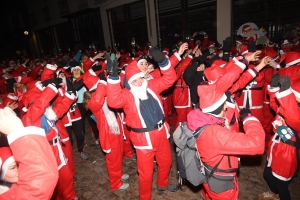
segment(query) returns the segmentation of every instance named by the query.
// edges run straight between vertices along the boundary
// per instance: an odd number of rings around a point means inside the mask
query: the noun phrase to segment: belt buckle
[[[157,123],[159,131],[162,129],[163,125],[163,121],[161,120]]]

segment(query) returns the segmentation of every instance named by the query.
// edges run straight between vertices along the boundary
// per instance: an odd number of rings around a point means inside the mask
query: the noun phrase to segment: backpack
[[[208,125],[199,128],[195,131],[191,131],[187,126],[185,122],[182,125],[177,127],[173,134],[173,139],[176,145],[177,160],[177,164],[179,177],[179,183],[182,184],[182,180],[188,180],[192,185],[197,186],[203,183],[207,183],[209,178],[211,177],[217,168],[221,161],[221,159],[213,168],[209,174],[205,170],[204,165],[198,153],[196,146],[196,141],[207,127]]]

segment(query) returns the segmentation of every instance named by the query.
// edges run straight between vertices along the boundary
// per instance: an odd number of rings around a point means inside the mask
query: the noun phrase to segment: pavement
[[[126,173],[130,175],[129,180],[124,181],[130,184],[129,189],[125,191],[111,191],[109,188],[109,182],[105,162],[105,153],[101,150],[100,146],[95,144],[95,140],[86,123],[86,137],[87,145],[83,151],[89,156],[89,160],[82,160],[76,149],[76,142],[74,142],[73,149],[76,169],[75,176],[76,177],[75,188],[77,194],[80,200],[134,200],[139,199],[139,195],[138,176],[136,162],[135,160],[125,159],[124,161],[126,165],[123,169],[123,173]],[[252,156],[241,156],[241,162],[242,164],[238,175],[240,192],[239,197],[240,200],[258,200],[258,194],[268,191],[268,187],[263,177],[263,171],[266,161],[266,155]],[[162,192],[157,190],[155,184],[157,173],[157,167],[155,166],[153,179],[152,192],[152,200],[197,200],[201,199],[200,194],[202,187],[194,187],[189,184],[181,186],[179,191],[173,193],[166,191]],[[300,200],[300,177],[296,175],[291,181],[289,188],[291,194],[292,200]],[[175,146],[171,138],[170,139],[173,157],[173,163],[170,174],[170,183],[178,183],[177,169],[175,151]]]

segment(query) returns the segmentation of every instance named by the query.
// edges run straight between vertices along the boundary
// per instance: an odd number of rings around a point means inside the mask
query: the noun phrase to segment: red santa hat
[[[209,41],[208,47],[214,47],[215,45],[216,44],[212,41]]]
[[[39,81],[37,82],[36,82],[34,87],[31,88],[31,89],[24,93],[22,100],[24,107],[21,109],[25,112],[27,112],[27,111],[29,107],[35,99],[37,99],[41,97],[41,94],[44,89],[44,88],[45,87],[41,86],[41,82]]]
[[[242,48],[240,50],[240,54],[243,55],[247,53],[248,53],[248,46],[244,44],[243,44]]]
[[[270,57],[272,60],[276,60],[277,59],[279,55],[277,51],[269,49],[269,50],[266,51],[265,55]]]
[[[292,92],[293,92],[296,97],[296,98],[300,98],[300,83],[296,82],[293,83],[292,81],[291,88]]]
[[[127,80],[129,84],[134,80],[141,77],[144,77],[144,73],[139,70],[137,66],[137,63],[138,62],[134,61],[132,62],[126,67],[125,71],[125,75]]]
[[[1,181],[4,180],[5,175],[11,163],[12,164],[15,160],[12,153],[11,149],[8,147],[3,147],[1,148],[0,149],[0,158],[1,174],[0,179]]]
[[[170,50],[169,48],[164,48],[162,52],[164,56],[167,56],[169,54]]]
[[[212,82],[218,79],[219,77],[224,75],[225,73],[225,69],[223,67],[226,63],[226,61],[220,60],[215,60],[211,66],[211,67],[205,69],[204,72],[206,79],[207,77],[208,82]]]
[[[247,32],[252,29],[249,25],[244,25],[242,29],[243,34],[245,32]]]
[[[300,62],[300,53],[298,52],[288,52],[285,54],[286,55],[281,57],[284,59],[285,56],[285,58],[286,67],[288,67],[296,64]],[[282,59],[281,62],[283,61]]]
[[[198,86],[197,93],[198,91],[200,106],[202,112],[207,113],[212,113],[217,115],[220,113],[227,98],[224,92],[219,91],[215,84],[211,84],[213,85],[204,85]]]

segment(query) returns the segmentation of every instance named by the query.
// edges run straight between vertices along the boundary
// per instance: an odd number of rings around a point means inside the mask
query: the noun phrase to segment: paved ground
[[[96,145],[91,133],[86,129],[86,138],[88,146],[86,146],[84,151],[90,158],[86,161],[82,160],[79,156],[74,146],[74,153],[76,169],[76,175],[77,181],[75,184],[75,189],[79,197],[83,200],[132,200],[139,199],[138,186],[138,178],[136,165],[136,161],[129,159],[125,159],[126,167],[123,167],[123,172],[129,174],[131,178],[127,181],[130,185],[130,188],[126,191],[111,191],[109,188],[109,184],[107,172],[105,164],[105,155],[101,150],[98,145]],[[263,169],[265,164],[266,156],[262,155],[263,156],[246,156],[241,158],[242,164],[239,175],[239,183],[240,191],[239,200],[258,200],[257,195],[268,190],[268,187],[262,176]],[[201,187],[182,186],[179,191],[174,193],[157,191],[155,182],[156,178],[156,173],[155,171],[152,192],[152,200],[199,200]],[[300,200],[300,177],[295,177],[290,183],[289,187],[291,194],[293,200]],[[174,147],[172,149],[173,155],[173,164],[170,175],[170,180],[173,184],[177,182],[177,173]],[[174,145],[171,139],[172,148]]]

